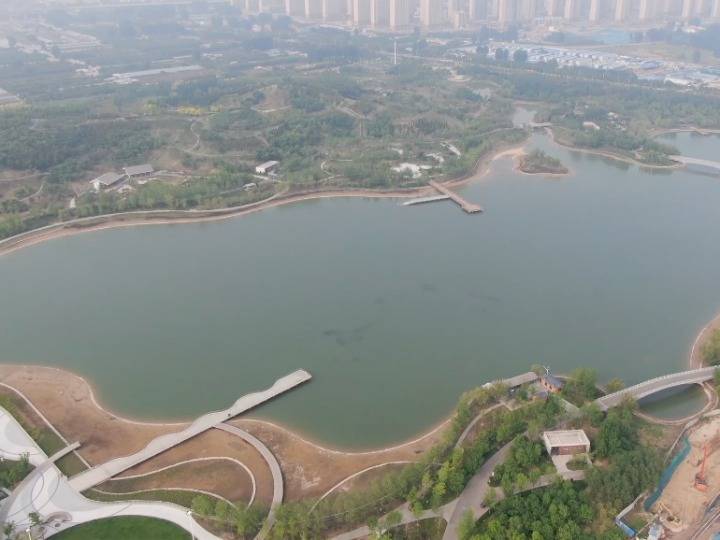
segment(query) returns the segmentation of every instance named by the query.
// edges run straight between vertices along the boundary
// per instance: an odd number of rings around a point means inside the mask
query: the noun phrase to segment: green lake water
[[[333,446],[370,447],[403,440],[445,418],[463,391],[493,379],[526,371],[534,362],[548,365],[558,373],[580,366],[596,367],[602,380],[620,376],[628,383],[686,368],[687,352],[697,332],[720,308],[720,179],[683,172],[656,173],[556,147],[543,135],[535,135],[528,146],[545,148],[572,169],[570,177],[554,179],[516,174],[509,158],[496,161],[487,177],[462,189],[462,195],[486,208],[484,215],[466,215],[449,201],[403,208],[397,200],[333,199],[296,204],[222,222],[129,228],[95,232],[54,240],[0,258],[0,361],[63,366],[93,381],[103,402],[121,414],[143,418],[186,418],[227,405],[244,393],[267,387],[274,379],[300,367],[314,375],[313,382],[259,409],[256,414],[294,427]],[[720,156],[720,138],[679,134],[666,139],[690,154],[703,144],[703,158]]]

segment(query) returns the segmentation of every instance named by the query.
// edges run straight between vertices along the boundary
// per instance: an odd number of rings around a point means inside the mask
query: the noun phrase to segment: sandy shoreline
[[[173,431],[181,429],[191,423],[195,418],[170,422],[159,420],[145,420],[129,418],[118,414],[100,403],[96,396],[93,385],[83,376],[64,368],[49,366],[2,363],[0,367],[0,382],[24,395],[46,415],[42,405],[38,405],[37,395],[44,394],[46,390],[54,394],[61,380],[68,388],[73,401],[84,406],[91,406],[100,414],[116,422],[139,427],[164,431],[169,427]],[[346,448],[329,446],[325,443],[286,425],[260,417],[250,415],[239,417],[237,421],[259,425],[283,432],[323,453],[348,456],[362,456],[386,453],[423,443],[424,440],[437,435],[452,422],[453,414],[409,439],[386,447],[363,449]],[[16,377],[24,378],[28,383],[32,382],[31,395],[15,384],[9,383]],[[44,385],[37,379],[42,379],[41,372],[53,372],[52,383]]]
[[[720,330],[720,312],[700,330],[690,349],[688,359],[689,369],[695,369],[704,367],[704,363],[702,357],[702,348],[715,330]]]
[[[125,419],[102,407],[95,397],[92,387],[83,377],[59,368],[2,364],[0,368],[1,393],[18,395],[40,411],[43,418],[67,440],[82,442],[79,453],[89,465],[97,465],[114,458],[137,452],[158,436],[180,430],[185,423],[156,423]],[[416,460],[443,438],[450,418],[414,439],[386,448],[364,451],[347,451],[327,447],[302,436],[283,426],[260,419],[241,416],[231,422],[261,439],[279,460],[285,481],[287,497],[291,500],[319,496],[345,478],[365,469],[371,470],[382,463]],[[258,481],[258,498],[268,502],[272,493],[272,479],[259,454],[249,445],[222,431],[210,430],[129,470],[125,475],[143,474],[189,459],[201,457],[226,457],[240,461],[249,467]],[[239,486],[218,474],[219,495],[225,496],[239,491]],[[194,480],[187,470],[178,468],[176,474],[183,474],[185,487],[207,489],[209,484]]]

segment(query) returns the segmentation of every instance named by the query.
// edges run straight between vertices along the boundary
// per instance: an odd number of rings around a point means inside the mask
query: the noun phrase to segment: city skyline
[[[518,23],[544,22],[548,24],[568,22],[587,22],[593,24],[689,21],[695,18],[720,21],[720,0],[467,0],[234,0],[234,5],[240,5],[248,13],[272,12],[317,21],[346,24],[377,29],[402,30],[418,25],[427,28],[449,27],[462,28],[481,22],[494,22],[501,26],[507,26]]]

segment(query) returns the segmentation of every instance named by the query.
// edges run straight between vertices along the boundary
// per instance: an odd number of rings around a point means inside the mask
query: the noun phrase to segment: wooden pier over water
[[[483,208],[477,204],[471,203],[459,195],[443,185],[435,181],[431,181],[428,183],[440,193],[448,197],[461,207],[463,211],[470,214],[482,212]]]

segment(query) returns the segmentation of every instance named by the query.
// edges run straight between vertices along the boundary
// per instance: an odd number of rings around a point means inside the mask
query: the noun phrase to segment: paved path
[[[246,431],[232,425],[225,423],[220,423],[214,427],[234,435],[241,438],[250,444],[259,452],[270,468],[273,480],[273,496],[268,516],[263,527],[256,537],[256,540],[263,540],[275,522],[275,512],[277,508],[282,502],[284,498],[284,485],[282,473],[279,463],[274,455],[264,443]]]
[[[82,492],[101,483],[118,474],[160,454],[214,427],[310,380],[311,376],[306,370],[298,370],[276,381],[269,389],[259,392],[249,394],[240,398],[228,409],[205,414],[194,421],[188,426],[179,432],[162,435],[152,440],[145,448],[134,454],[112,460],[83,472],[71,478],[70,483],[75,490]]]
[[[131,475],[126,475],[115,477],[109,480],[110,482],[149,477],[150,476],[185,465],[199,462],[218,461],[226,461],[235,464],[244,470],[250,479],[251,483],[251,494],[248,502],[246,506],[250,507],[253,503],[255,499],[257,490],[257,484],[256,479],[252,471],[242,462],[234,458],[223,456],[208,456],[188,459],[173,463],[169,465],[143,473]],[[163,489],[174,490],[183,489],[187,491],[195,491],[204,493],[224,500],[233,506],[237,506],[219,495],[188,488],[165,488]],[[136,491],[139,492],[156,491],[162,488],[155,488]],[[100,491],[96,487],[95,491]]]
[[[370,471],[392,465],[405,465],[413,463],[412,461],[402,460],[398,461],[392,461],[378,464],[367,467],[344,478],[338,482],[319,497],[312,506],[308,512],[308,513],[312,513],[321,502],[347,482]]]
[[[473,427],[487,414],[496,409],[500,407],[507,406],[503,403],[499,403],[485,409],[478,414],[468,425],[459,437],[455,445],[455,448],[459,448],[464,442],[469,435]]]
[[[30,472],[11,493],[0,509],[0,523],[4,523],[8,521],[14,521],[15,516],[20,516],[24,512],[32,512],[33,508],[33,496],[34,494],[32,489],[45,472],[52,468],[55,468],[55,462],[73,451],[79,447],[80,443],[77,442],[67,447],[62,449],[46,459]],[[29,493],[30,496],[22,496]]]
[[[443,540],[454,540],[458,538],[457,529],[464,513],[469,509],[473,510],[474,515],[478,518],[487,511],[482,505],[489,487],[489,481],[496,466],[503,462],[509,454],[514,443],[514,440],[504,446],[494,454],[482,465],[480,469],[472,478],[458,499],[453,511],[449,519],[445,532],[443,536]]]
[[[0,408],[0,457],[10,460],[19,461],[23,455],[27,455],[29,463],[35,467],[39,466],[49,458],[37,445],[33,444],[32,440],[28,441],[27,434],[14,417]]]
[[[66,446],[70,445],[69,441],[61,434],[49,420],[25,394],[16,388],[0,381],[0,386],[8,389],[13,392],[25,402],[42,421],[46,424],[49,429],[51,429]],[[74,453],[76,457],[82,461],[89,469],[90,465],[87,461],[79,452],[75,451]]]
[[[436,518],[442,518],[447,520],[452,513],[457,499],[456,499],[438,509],[437,511],[431,510],[424,511],[420,516],[417,516],[410,511],[408,502],[393,511],[401,513],[401,519],[399,525],[404,525],[427,519]],[[340,534],[331,538],[330,540],[355,540],[369,536],[371,532],[370,527],[364,526],[348,532]],[[386,519],[387,515],[381,518],[380,521]]]
[[[77,447],[77,442],[48,458],[35,442],[8,412],[0,407],[0,448],[7,448],[12,445],[13,452],[18,450],[29,455],[31,463],[37,467],[15,489],[1,507],[0,523],[13,522],[19,531],[23,531],[32,524],[28,515],[32,512],[38,512],[49,523],[42,528],[46,538],[73,526],[98,519],[116,516],[143,516],[167,520],[194,534],[198,540],[222,540],[204,529],[188,515],[186,509],[169,503],[136,501],[131,502],[103,503],[87,499],[74,490],[66,478],[55,465],[53,461],[72,451]]]

